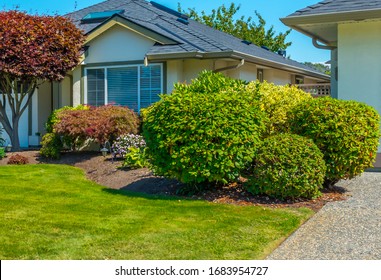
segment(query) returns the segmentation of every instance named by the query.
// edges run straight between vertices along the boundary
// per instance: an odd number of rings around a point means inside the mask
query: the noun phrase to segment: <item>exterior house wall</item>
[[[167,93],[169,93],[173,91],[173,85],[178,82],[184,82],[183,80],[184,72],[183,67],[184,69],[184,64],[183,60],[172,60],[167,62],[167,86],[166,84]]]
[[[304,84],[313,84],[317,83],[317,81],[313,79],[306,77],[304,79]]]
[[[118,62],[125,61],[143,61],[146,53],[154,44],[154,42],[134,32],[120,26],[114,26],[87,44],[89,46],[88,53],[83,64],[98,63]]]
[[[292,83],[292,77],[290,73],[284,71],[273,69],[265,69],[264,72],[264,80],[275,84],[276,85],[283,85]]]
[[[199,60],[194,59],[190,60],[186,60],[184,61],[183,74],[183,81],[187,83],[190,83],[192,79],[196,78],[201,71],[206,69],[209,70],[214,70],[215,65],[213,60]]]
[[[38,92],[38,131],[35,131],[42,134],[46,132],[45,128],[45,124],[48,118],[51,113],[52,101],[51,84],[50,82],[46,82],[39,87]]]
[[[80,65],[79,67],[75,68],[72,73],[73,79],[72,92],[73,96],[72,98],[73,106],[77,106],[81,104],[82,102],[81,88],[82,84],[81,85],[82,75],[82,70]]]
[[[238,78],[249,82],[257,79],[257,69],[256,65],[247,63],[246,62],[243,66],[235,70],[235,72],[238,72]]]
[[[339,24],[338,29],[338,99],[355,100],[366,103],[374,107],[381,114],[381,57],[380,53],[381,47],[381,21],[371,21],[365,22]]]
[[[66,76],[64,80],[59,84],[61,84],[60,95],[60,107],[67,106],[71,106],[72,104],[72,99],[71,94],[72,96],[72,91],[71,78],[68,76]]]

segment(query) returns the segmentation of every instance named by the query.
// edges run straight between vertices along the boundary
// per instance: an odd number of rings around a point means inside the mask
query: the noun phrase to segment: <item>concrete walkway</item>
[[[369,259],[381,260],[381,173],[367,172],[360,177],[347,181],[342,181],[336,185],[346,188],[349,192],[350,197],[346,201],[333,202],[326,204],[322,209],[303,225],[267,258],[271,260],[310,260],[314,259],[327,260],[371,260]]]

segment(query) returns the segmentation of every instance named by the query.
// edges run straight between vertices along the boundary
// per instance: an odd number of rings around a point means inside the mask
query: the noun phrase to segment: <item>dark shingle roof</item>
[[[179,43],[178,44],[166,45],[155,44],[149,51],[147,55],[171,54],[196,52],[207,53],[232,52],[241,53],[252,58],[290,67],[305,71],[314,76],[323,77],[327,76],[305,65],[283,57],[275,53],[266,50],[253,44],[248,45],[243,43],[240,39],[197,22],[188,18],[188,25],[178,21],[179,15],[175,11],[171,12],[151,4],[151,3],[144,0],[108,0],[72,13],[65,15],[71,18],[76,25],[87,33],[92,33],[90,32],[103,23],[81,23],[81,19],[90,13],[114,10],[125,10],[120,16],[130,21],[146,28]]]
[[[381,0],[326,0],[299,10],[289,16],[289,17],[298,16],[304,16],[334,13],[351,12],[381,9]]]

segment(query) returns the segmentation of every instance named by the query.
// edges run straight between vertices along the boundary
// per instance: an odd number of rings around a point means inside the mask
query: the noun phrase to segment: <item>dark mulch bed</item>
[[[180,196],[184,187],[184,185],[175,180],[170,180],[165,178],[154,176],[151,171],[145,168],[134,170],[126,170],[120,169],[121,163],[120,159],[112,160],[110,156],[105,158],[98,153],[92,152],[64,152],[60,160],[48,160],[40,157],[38,151],[24,151],[18,153],[28,158],[30,164],[48,163],[57,164],[68,164],[83,169],[86,174],[87,178],[100,184],[115,189],[128,190],[150,194],[171,195]],[[338,187],[323,190],[323,194],[320,198],[312,200],[282,201],[264,196],[254,196],[244,190],[242,183],[236,183],[225,186],[218,186],[213,188],[213,190],[201,191],[197,194],[187,197],[193,199],[201,199],[217,203],[224,203],[240,205],[251,205],[271,207],[275,208],[288,207],[306,207],[316,211],[320,209],[328,202],[337,201],[346,199],[347,194],[345,189]],[[11,155],[16,153],[9,153],[7,158],[0,160],[0,165],[5,165]]]

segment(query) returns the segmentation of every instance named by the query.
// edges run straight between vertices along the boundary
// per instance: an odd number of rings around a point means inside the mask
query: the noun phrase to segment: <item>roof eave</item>
[[[104,21],[88,32],[86,33],[87,37],[86,43],[88,43],[94,39],[107,30],[115,24],[118,24],[139,34],[154,41],[164,45],[178,44],[179,42],[165,36],[147,28],[128,19],[118,14],[116,14]]]
[[[313,24],[330,23],[350,21],[360,21],[374,19],[381,19],[381,9],[370,9],[368,10],[360,10],[345,12],[335,12],[318,14],[304,15],[298,15],[285,17],[280,19],[285,25],[291,27],[303,24]]]
[[[158,61],[178,59],[210,59],[227,58],[240,60],[245,59],[246,61],[280,70],[306,75],[312,77],[326,81],[330,80],[330,76],[323,73],[319,73],[301,68],[291,65],[285,64],[262,58],[254,56],[240,52],[232,50],[216,52],[203,52],[197,51],[193,52],[171,53],[167,53],[147,54],[147,59],[150,61]]]

